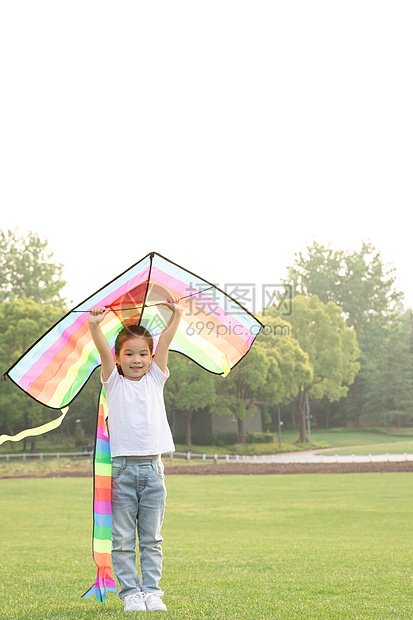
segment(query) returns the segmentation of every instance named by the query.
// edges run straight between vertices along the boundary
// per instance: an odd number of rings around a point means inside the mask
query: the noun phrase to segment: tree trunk
[[[243,419],[237,419],[237,438],[239,443],[245,443],[244,423]]]
[[[291,404],[291,409],[292,423],[292,427],[295,431],[296,427],[295,409],[295,401],[293,400]]]
[[[170,414],[172,419],[170,424],[172,433],[175,438],[176,432],[176,411],[174,407],[172,410],[172,412],[169,408]]]
[[[307,431],[306,426],[306,390],[300,390],[298,397],[299,408],[300,418],[300,437],[296,443],[308,443]]]
[[[186,444],[190,449],[192,446],[192,436],[191,429],[192,411],[188,411],[185,413],[186,419]]]

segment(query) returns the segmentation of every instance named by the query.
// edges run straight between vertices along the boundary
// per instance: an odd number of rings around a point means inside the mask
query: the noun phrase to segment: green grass
[[[411,540],[413,533],[413,495],[411,474],[382,474],[267,476],[169,476],[167,508],[164,529],[164,575],[162,580],[168,612],[159,615],[164,618],[187,620],[206,619],[245,620],[377,620],[413,618],[413,595],[411,571]],[[0,615],[3,620],[59,620],[124,618],[121,602],[113,594],[106,605],[79,598],[94,581],[95,569],[91,555],[91,480],[84,478],[0,480],[2,537],[0,592]]]
[[[36,438],[36,451],[45,453],[50,452],[54,453],[75,452],[82,452],[82,448],[80,446],[76,446],[74,438],[63,435],[58,429],[49,433]],[[16,442],[8,441],[0,446],[0,454],[23,454],[24,441],[23,440]],[[31,438],[29,437],[26,441],[26,452],[30,452]],[[91,444],[95,440],[91,437]]]
[[[405,453],[403,452],[413,453],[413,437],[406,437],[406,434],[399,433],[395,433],[390,430],[385,431],[381,429],[375,430],[331,429],[333,430],[318,430],[312,431],[311,436],[313,446],[316,450],[321,442],[328,444],[332,447],[337,448],[337,454],[353,454]],[[288,442],[292,442],[297,435],[296,432],[288,430],[283,435],[283,441]]]
[[[412,429],[407,429],[402,433],[395,432],[390,429],[381,429],[365,430],[340,428],[328,430],[312,430],[311,435],[311,443],[314,450],[330,449],[334,448],[334,454],[360,454],[413,453],[413,440]],[[220,447],[214,446],[193,446],[192,451],[201,454],[214,455],[232,454],[236,451],[240,455],[271,454],[280,452],[279,447],[278,436],[274,443],[239,444]],[[281,452],[290,452],[308,449],[308,444],[294,444],[298,437],[298,431],[286,430],[282,434]],[[179,452],[186,452],[189,448],[184,445],[177,445],[175,449]]]
[[[349,429],[332,429],[330,430],[311,430],[311,439],[315,441],[324,441],[335,447],[340,447],[380,443],[384,441],[391,443],[395,443],[403,441],[407,438],[398,434],[386,433],[376,431]],[[287,430],[283,433],[282,437],[283,441],[292,443],[296,440],[298,435],[296,431]]]
[[[201,446],[193,445],[191,449],[194,452],[198,454],[215,455],[237,454],[241,456],[244,455],[249,455],[272,454],[280,452],[286,452],[299,451],[304,449],[308,449],[308,445],[303,446],[282,442],[280,451],[279,447],[279,443],[260,443],[238,444],[233,444],[225,446]],[[176,447],[176,452],[188,452],[188,447],[179,443]],[[319,442],[316,446],[320,448],[325,447],[330,447],[330,444],[324,445]]]
[[[56,458],[40,460],[41,459],[30,459],[26,461],[14,458],[9,461],[0,460],[0,478],[7,477],[33,477],[56,476],[68,475],[75,476],[87,475],[91,477],[93,470],[93,460],[90,458],[80,458],[76,459],[62,458],[56,459]]]
[[[380,454],[402,454],[404,453],[413,454],[413,441],[405,441],[401,440],[396,442],[368,443],[370,444],[356,445],[345,448],[339,448],[332,451],[333,454],[344,455],[355,454],[353,455],[365,454],[363,455],[369,454],[373,455]]]

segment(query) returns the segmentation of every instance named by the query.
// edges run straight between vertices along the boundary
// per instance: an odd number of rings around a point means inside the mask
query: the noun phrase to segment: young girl
[[[108,401],[109,437],[112,461],[112,564],[121,587],[119,595],[124,601],[124,611],[167,610],[160,597],[164,594],[158,584],[161,578],[162,567],[161,528],[163,520],[166,494],[163,465],[160,458],[161,453],[175,450],[166,414],[163,396],[163,386],[169,374],[167,363],[169,347],[176,332],[181,318],[183,309],[178,299],[170,297],[165,304],[172,312],[172,316],[160,336],[153,360],[153,342],[150,333],[142,327],[136,326],[124,327],[118,334],[115,345],[115,361],[108,343],[99,325],[110,310],[103,308],[93,308],[89,315],[89,326],[93,339],[101,358],[102,378]],[[138,534],[141,575],[139,580],[136,565],[136,529]]]

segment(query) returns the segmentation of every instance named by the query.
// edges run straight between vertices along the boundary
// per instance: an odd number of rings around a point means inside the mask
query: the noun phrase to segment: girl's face
[[[147,339],[139,336],[130,338],[123,343],[119,356],[116,356],[116,361],[121,367],[124,377],[130,380],[137,381],[141,379],[148,370],[152,359]]]

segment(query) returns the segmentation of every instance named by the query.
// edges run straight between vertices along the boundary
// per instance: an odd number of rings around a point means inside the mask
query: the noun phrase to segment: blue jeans
[[[112,562],[114,571],[121,587],[119,598],[141,591],[163,594],[158,585],[162,571],[161,528],[164,516],[166,493],[163,463],[159,457],[116,457],[112,459]],[[141,576],[139,580],[136,562],[136,532],[138,536]]]

